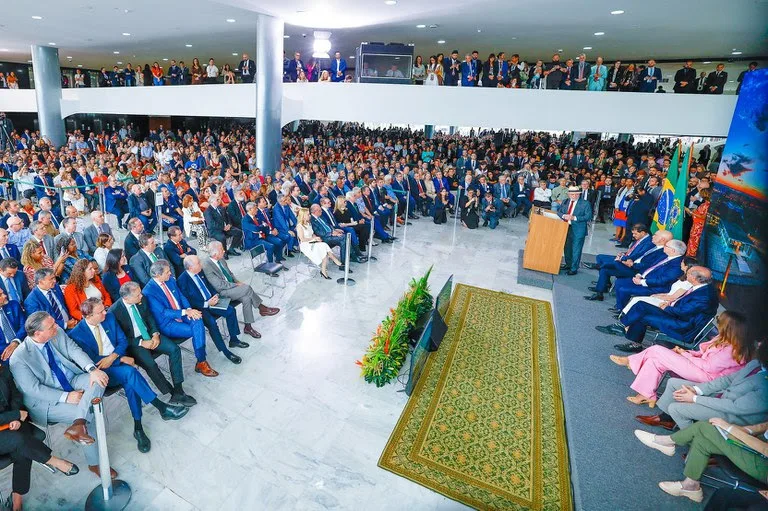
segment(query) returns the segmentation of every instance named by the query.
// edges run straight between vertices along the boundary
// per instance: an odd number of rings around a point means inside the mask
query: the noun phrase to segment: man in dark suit
[[[532,204],[530,200],[530,189],[526,184],[524,175],[518,175],[516,183],[512,187],[512,193],[511,198],[515,205],[512,211],[512,216],[514,219],[521,210],[525,217],[528,217]]]
[[[315,234],[331,247],[339,246],[342,262],[346,253],[346,234],[340,229],[335,229],[331,228],[327,221],[323,218],[322,209],[319,205],[313,204],[310,208],[310,221]],[[350,255],[350,260],[353,260]],[[343,269],[343,264],[341,268]]]
[[[283,250],[285,246],[285,242],[278,236],[279,232],[276,228],[272,219],[266,198],[260,197],[257,203],[256,219],[262,228],[265,240],[269,243],[273,245],[273,254],[275,262],[280,263],[284,261]]]
[[[581,199],[581,189],[577,187],[570,187],[568,190],[568,199],[563,202],[557,212],[558,216],[569,225],[564,250],[565,264],[561,266],[561,270],[566,270],[568,275],[576,275],[580,264],[583,246],[587,235],[587,226],[592,217],[592,208],[589,202]]]
[[[453,50],[450,56],[445,58],[443,63],[444,74],[443,85],[450,86],[454,86],[458,85],[461,74],[461,62],[459,59],[459,54],[458,50]]]
[[[142,287],[146,285],[151,278],[150,271],[152,264],[160,260],[166,260],[165,253],[157,245],[154,236],[143,232],[139,239],[140,250],[130,259],[129,264],[136,279]]]
[[[77,324],[77,320],[70,317],[65,303],[63,293],[60,287],[57,283],[53,269],[47,268],[42,268],[35,271],[34,278],[35,282],[35,286],[24,301],[24,310],[28,316],[39,311],[45,312],[51,315],[59,327],[65,330],[69,330]]]
[[[250,345],[237,339],[240,332],[235,309],[231,304],[222,310],[219,295],[207,279],[202,270],[201,262],[197,256],[190,256],[184,260],[185,271],[181,273],[177,281],[179,290],[189,301],[192,307],[202,312],[202,319],[215,344],[224,342],[217,322],[217,318],[225,318],[229,336],[229,348],[246,348]]]
[[[287,248],[287,257],[293,257],[293,253],[298,251],[299,241],[296,233],[297,219],[290,206],[291,202],[291,195],[283,195],[278,199],[278,203],[273,208],[273,215],[274,226],[278,232],[277,236]]]
[[[114,238],[114,236],[109,225],[105,220],[104,215],[99,209],[91,212],[90,216],[93,224],[85,228],[83,232],[84,241],[88,252],[92,257],[97,247],[98,236],[103,233],[108,234]]]
[[[572,90],[586,90],[591,68],[590,64],[586,62],[586,55],[582,53],[578,56],[578,61],[571,69],[570,78]]]
[[[0,259],[0,288],[7,296],[9,300],[14,301],[22,305],[30,290],[28,286],[27,280],[23,272],[18,270],[22,267],[17,260],[12,258]]]
[[[157,224],[157,220],[155,217],[152,207],[147,201],[145,197],[141,192],[141,186],[135,183],[131,188],[131,192],[128,198],[129,215],[134,218],[138,218],[144,226],[144,229],[148,232],[152,232]]]
[[[81,165],[77,171],[77,175],[75,179],[76,185],[81,188],[79,190],[86,202],[87,209],[94,210],[99,208],[99,195],[98,190],[94,183],[85,166]]]
[[[0,229],[0,258],[4,259],[9,257],[20,261],[20,252],[18,248],[14,245],[7,242],[9,237],[7,229]]]
[[[658,85],[662,78],[662,73],[660,69],[655,67],[655,60],[650,59],[645,70],[641,71],[638,79],[639,81],[638,92],[647,92],[651,93],[655,92]]]
[[[580,198],[583,200],[588,201],[593,210],[597,201],[598,197],[597,191],[591,188],[591,180],[587,178],[581,180],[580,187]]]
[[[663,250],[666,257],[657,262],[642,272],[630,278],[625,277],[617,279],[614,288],[616,295],[616,305],[614,310],[621,311],[628,303],[633,296],[650,296],[656,294],[669,292],[672,285],[682,275],[681,262],[687,247],[682,241],[673,239],[667,242]]]
[[[242,190],[235,193],[234,201],[233,199],[227,207],[227,217],[233,226],[242,230],[242,219],[246,214],[245,205],[246,207],[245,194]]]
[[[627,213],[627,225],[631,225],[640,224],[649,225],[650,213],[654,206],[653,198],[649,195],[643,187],[637,186],[634,190],[632,199],[628,206]],[[627,232],[621,242],[616,247],[628,248],[631,242],[631,232]]]
[[[243,83],[253,83],[255,75],[256,69],[255,62],[249,58],[249,54],[243,52],[242,59],[238,65],[237,69]]]
[[[494,197],[499,198],[500,210],[502,217],[507,216],[507,211],[511,208],[516,208],[516,204],[511,195],[512,190],[507,180],[507,175],[501,174],[498,179],[498,183],[494,187]]]
[[[235,248],[242,246],[243,237],[243,233],[241,229],[233,226],[229,220],[225,209],[220,207],[220,199],[215,195],[210,197],[209,202],[209,206],[204,213],[204,217],[209,237],[221,242],[225,249],[227,255],[237,256],[241,254]],[[227,244],[227,239],[231,239],[229,250],[226,250]]]
[[[174,342],[160,333],[156,322],[143,298],[140,285],[135,282],[127,282],[120,289],[120,298],[109,309],[128,340],[128,352],[135,360],[137,365],[143,368],[151,380],[162,394],[171,394],[170,403],[188,407],[194,406],[197,402],[193,397],[186,394],[182,386],[184,379],[181,350]],[[154,357],[157,353],[168,356],[168,364],[173,384],[169,383],[157,364]]]
[[[478,75],[478,70],[475,62],[470,54],[465,54],[465,61],[461,65],[461,87],[472,87],[476,86]]]
[[[163,251],[166,257],[174,268],[176,278],[183,272],[183,266],[184,258],[190,255],[196,255],[197,251],[188,244],[184,237],[183,231],[178,226],[173,226],[168,229],[168,238],[163,247]]]
[[[334,56],[334,58],[331,62],[330,68],[331,82],[343,82],[345,78],[345,73],[347,69],[347,65],[345,60],[341,57],[341,53],[337,51]]]
[[[56,208],[59,204],[58,194],[52,176],[48,174],[45,168],[41,167],[40,168],[37,175],[33,181],[38,201],[43,198],[47,198],[50,200],[52,208]]]
[[[299,75],[301,71],[305,69],[305,67],[302,61],[300,52],[295,52],[294,57],[288,64],[287,69],[287,74],[291,82],[296,82]]]
[[[632,353],[641,352],[645,347],[641,344],[648,327],[654,328],[678,341],[687,341],[693,338],[698,332],[717,312],[718,305],[717,292],[711,283],[712,278],[710,269],[700,266],[694,266],[689,269],[686,278],[693,286],[680,297],[658,307],[645,302],[640,302],[633,306],[626,315],[622,316],[620,324],[596,327],[600,332],[625,336],[630,342],[615,346],[619,350]]]
[[[692,67],[694,62],[691,60],[687,60],[684,65],[684,67],[677,71],[674,77],[675,84],[673,88],[675,93],[682,93],[686,94],[695,93],[696,86],[695,82],[696,78],[696,69]]]
[[[605,217],[606,213],[610,214],[614,209],[618,186],[614,186],[612,177],[606,177],[603,185],[598,186],[596,191],[598,199],[597,221],[600,223],[605,223]]]
[[[728,78],[728,73],[724,71],[724,64],[721,63],[716,66],[716,70],[710,73],[707,78],[705,84],[705,92],[708,94],[723,94],[723,90]]]
[[[97,298],[88,298],[80,307],[84,319],[68,333],[72,339],[91,359],[97,367],[108,374],[110,386],[122,386],[134,421],[134,437],[137,441],[138,450],[144,454],[151,449],[151,442],[144,431],[141,423],[142,415],[142,402],[153,405],[159,412],[163,420],[179,420],[189,412],[186,407],[163,403],[157,396],[134,366],[131,358],[126,355],[128,344],[126,337],[112,314],[107,312],[101,300]]]
[[[26,318],[20,304],[14,300],[10,301],[5,292],[0,291],[0,359],[4,365],[6,364],[12,353],[26,337],[26,332],[24,327],[24,323]]]
[[[21,211],[19,203],[15,200],[7,201],[7,213],[0,218],[0,227],[7,229],[8,227],[8,219],[12,217],[17,217],[21,219],[25,228],[28,228],[30,225],[31,219],[25,212]]]
[[[139,218],[131,218],[128,223],[129,232],[126,235],[123,243],[125,256],[128,261],[140,250],[139,239],[144,232],[144,225]]]

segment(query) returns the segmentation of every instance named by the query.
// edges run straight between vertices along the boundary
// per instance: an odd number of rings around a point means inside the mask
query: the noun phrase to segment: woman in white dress
[[[330,279],[327,273],[327,262],[329,258],[340,267],[342,262],[336,258],[328,244],[322,242],[320,238],[314,234],[310,221],[310,215],[308,209],[302,208],[297,216],[297,233],[300,243],[299,247],[301,252],[316,265],[321,266],[320,274],[326,279]]]
[[[428,65],[426,67],[426,79],[424,82],[425,85],[436,86],[441,85],[442,81],[442,73],[443,75],[442,65],[437,61],[437,57],[433,56],[430,56]]]
[[[669,305],[670,303],[679,298],[694,285],[687,281],[687,272],[689,268],[697,264],[696,259],[689,257],[684,257],[681,263],[681,269],[683,273],[681,279],[672,284],[670,291],[668,293],[656,294],[644,297],[633,297],[626,306],[622,310],[622,314],[627,314],[630,309],[637,303],[642,301],[659,307],[663,304]]]
[[[100,272],[103,272],[107,256],[109,252],[112,248],[115,240],[110,234],[102,233],[98,235],[96,243],[97,247],[94,252],[93,256],[99,267]]]

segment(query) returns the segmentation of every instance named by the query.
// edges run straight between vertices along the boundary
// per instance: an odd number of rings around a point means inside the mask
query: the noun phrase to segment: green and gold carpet
[[[570,510],[572,505],[564,422],[556,355],[554,328],[550,305],[546,302],[459,284],[455,288],[446,321],[449,329],[439,350],[430,355],[423,373],[379,461],[379,466],[477,509],[512,510]]]

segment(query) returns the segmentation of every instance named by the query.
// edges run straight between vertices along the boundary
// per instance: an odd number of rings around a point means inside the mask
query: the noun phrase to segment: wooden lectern
[[[564,246],[568,229],[568,223],[559,218],[553,218],[531,211],[528,233],[524,252],[523,267],[529,269],[557,275],[560,269]]]

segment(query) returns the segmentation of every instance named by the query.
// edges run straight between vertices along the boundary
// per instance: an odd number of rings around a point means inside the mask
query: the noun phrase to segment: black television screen
[[[452,291],[453,275],[451,275],[446,282],[440,291],[437,295],[435,303],[435,308],[439,313],[443,320],[445,320],[448,308],[450,303]]]
[[[418,341],[411,354],[409,374],[409,379],[406,385],[406,394],[410,396],[423,370],[430,352],[429,348],[434,315],[432,314],[426,324]]]

